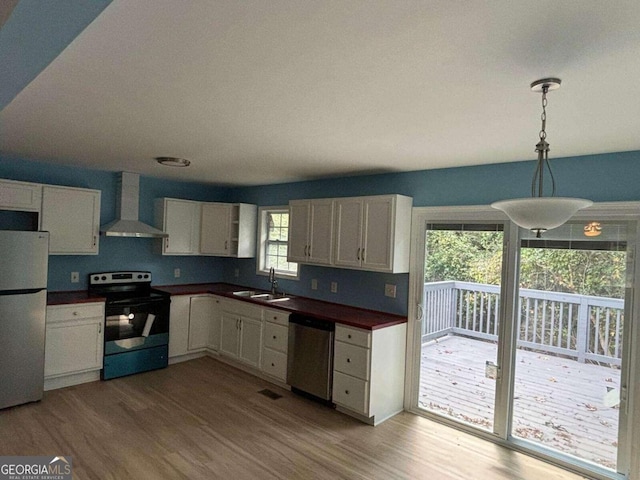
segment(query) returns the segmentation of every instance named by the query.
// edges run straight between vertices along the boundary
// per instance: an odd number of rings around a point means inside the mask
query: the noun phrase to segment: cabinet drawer
[[[335,340],[367,348],[371,348],[371,332],[369,331],[337,324],[335,332]]]
[[[264,337],[264,346],[267,348],[279,351],[285,353],[287,352],[288,344],[288,327],[272,323],[268,321],[269,322],[265,322]]]
[[[288,327],[289,317],[289,312],[279,310],[271,309],[264,309],[264,317],[265,321],[274,323]]]
[[[368,416],[369,407],[368,394],[368,382],[363,380],[346,375],[339,372],[334,372],[333,385],[333,401],[337,404],[339,404],[364,415]]]
[[[287,369],[287,356],[285,353],[277,352],[266,347],[263,351],[262,368],[264,372],[286,383]]]
[[[262,320],[262,308],[258,306],[246,302],[234,300],[229,300],[224,303],[223,308],[233,314],[237,315]]]
[[[86,303],[84,304],[73,304],[49,306],[47,309],[46,319],[47,323],[52,323],[87,318],[104,317],[104,303]]]
[[[370,350],[362,347],[345,343],[336,340],[334,352],[334,370],[353,376],[363,380],[369,380]]]

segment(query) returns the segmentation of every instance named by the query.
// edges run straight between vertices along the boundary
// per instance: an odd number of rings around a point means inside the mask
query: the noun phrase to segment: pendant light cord
[[[538,159],[536,169],[533,176],[531,192],[532,197],[543,197],[544,173],[544,167],[548,170],[552,185],[551,197],[555,196],[555,179],[548,159],[549,145],[546,139],[546,111],[548,86],[544,85],[542,89],[542,108],[541,121],[542,125],[539,135],[540,140],[536,146],[535,150],[538,154]]]

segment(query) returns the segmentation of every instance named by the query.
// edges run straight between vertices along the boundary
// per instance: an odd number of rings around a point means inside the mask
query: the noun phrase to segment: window
[[[260,242],[258,258],[258,273],[267,273],[272,266],[279,276],[286,276],[298,279],[298,264],[287,261],[289,229],[289,212],[288,207],[261,207],[259,216],[260,220],[260,231],[259,236]]]

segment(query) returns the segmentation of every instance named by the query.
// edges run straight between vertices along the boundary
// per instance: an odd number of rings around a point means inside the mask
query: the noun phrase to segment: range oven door
[[[101,378],[105,380],[166,367],[168,362],[169,324],[170,301],[168,297],[153,297],[142,299],[122,299],[115,301],[108,301],[106,305],[104,360]]]
[[[164,298],[139,300],[121,300],[107,303],[106,308],[105,341],[112,341],[145,336],[169,332],[169,302]]]

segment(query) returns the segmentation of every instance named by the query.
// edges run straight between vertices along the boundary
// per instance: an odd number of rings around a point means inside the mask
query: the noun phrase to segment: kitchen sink
[[[234,291],[233,294],[234,295],[242,297],[251,297],[257,294],[257,292],[256,291],[252,291],[247,290],[243,291]]]
[[[248,298],[259,301],[270,302],[268,303],[274,302],[285,301],[290,300],[291,297],[286,296],[282,294],[273,294],[266,292],[259,292],[251,290],[245,290],[241,291],[237,291],[231,292],[236,296]]]
[[[285,296],[281,294],[262,293],[260,294],[251,295],[250,298],[261,301],[270,302],[274,302],[285,301],[290,300],[290,297]]]

